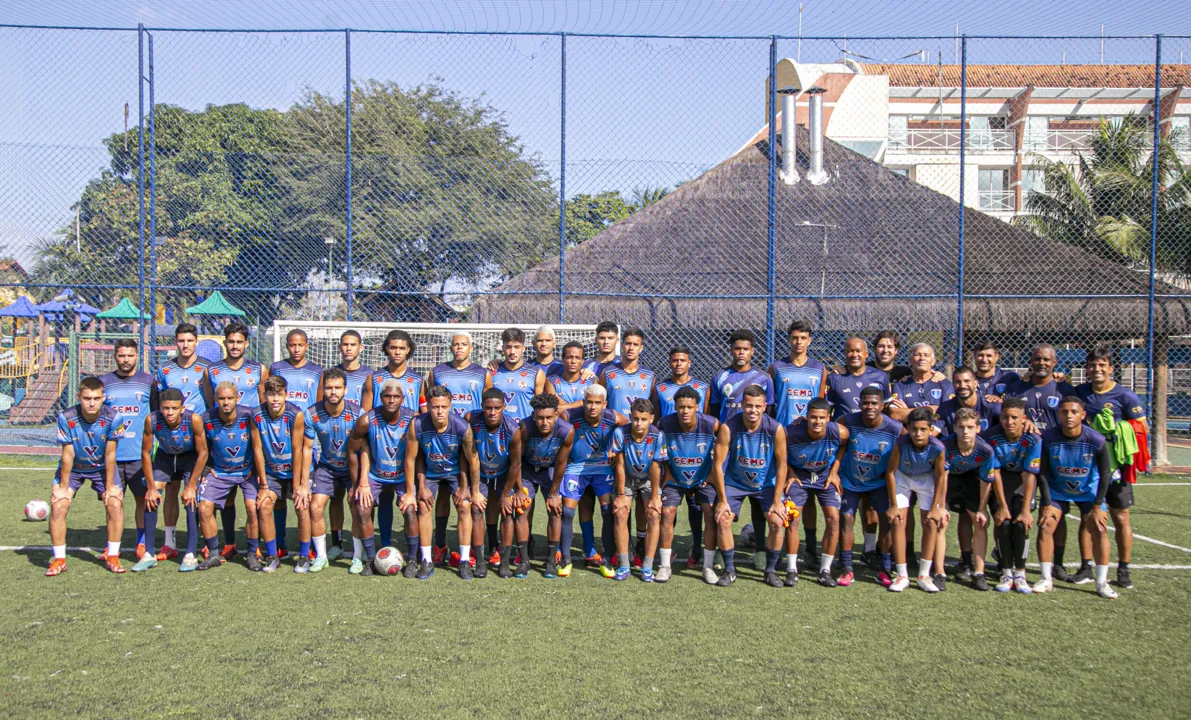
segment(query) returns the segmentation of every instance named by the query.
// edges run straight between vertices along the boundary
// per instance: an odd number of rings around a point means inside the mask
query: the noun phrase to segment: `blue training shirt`
[[[602,379],[607,390],[607,407],[628,417],[632,403],[638,399],[651,400],[656,374],[651,370],[638,363],[637,370],[631,373],[624,369],[623,364],[619,363],[605,369]]]
[[[626,481],[639,483],[648,481],[651,467],[654,463],[663,464],[667,461],[667,449],[664,435],[655,425],[650,425],[644,438],[640,441],[634,440],[629,424],[615,428],[610,445],[610,453],[622,455]]]
[[[929,437],[926,445],[920,450],[915,447],[909,435],[902,434],[896,441],[900,460],[896,470],[908,476],[918,476],[933,473],[935,460],[946,451],[943,443],[935,437]]]
[[[698,395],[697,409],[701,414],[705,406],[706,399],[710,389],[708,383],[692,378],[685,383],[678,383],[671,379],[665,380],[655,385],[655,391],[658,399],[660,416],[662,418],[675,412],[674,396],[681,387],[691,387]]]
[[[364,388],[371,383],[371,370],[362,365],[354,370],[347,370],[341,363],[335,367],[344,372],[346,376],[346,388],[344,399],[352,402],[358,405],[362,405],[362,400]]]
[[[482,410],[470,414],[467,418],[472,430],[476,451],[478,455],[482,481],[489,482],[497,479],[507,474],[510,462],[510,444],[519,427],[518,422],[506,413],[503,414],[500,422],[495,429],[487,428]]]
[[[915,382],[912,376],[892,385],[891,394],[891,399],[901,399],[910,408],[930,406],[939,406],[945,401],[954,397],[954,389],[952,383],[945,379],[940,381],[930,380],[921,383]]]
[[[1008,440],[1002,427],[998,425],[993,427],[982,435],[992,448],[997,458],[997,462],[1001,470],[1016,473],[1029,473],[1037,475],[1040,471],[1041,447],[1041,436],[1036,434],[1024,433],[1015,441]]]
[[[241,406],[236,406],[231,422],[226,424],[222,421],[218,409],[210,410],[203,414],[203,421],[210,457],[209,463],[215,473],[219,475],[244,478],[250,475],[252,459],[249,425],[251,421],[251,409]]]
[[[122,377],[114,372],[108,373],[100,378],[105,387],[105,398],[104,405],[112,409],[116,416],[116,427],[113,433],[119,440],[117,446],[117,462],[139,461],[141,457],[141,450],[145,421],[156,399],[156,390],[153,379],[147,372],[135,371],[127,377]]]
[[[1098,393],[1093,390],[1091,383],[1085,383],[1076,387],[1076,394],[1084,401],[1086,413],[1085,423],[1089,425],[1104,408],[1108,408],[1113,416],[1114,424],[1124,420],[1140,420],[1146,417],[1145,406],[1134,392],[1118,383],[1106,392]],[[1115,441],[1115,432],[1106,435],[1106,440],[1111,443]]]
[[[480,410],[482,406],[482,398],[488,373],[486,369],[472,362],[464,368],[458,369],[449,363],[442,363],[433,368],[432,373],[434,384],[446,387],[451,393],[451,411],[457,415],[465,416],[469,413]]]
[[[302,367],[296,367],[287,360],[281,360],[271,364],[269,368],[269,374],[283,377],[287,383],[287,400],[305,409],[318,402],[317,395],[323,372],[323,367],[308,361]]]
[[[664,435],[667,446],[667,461],[673,482],[680,487],[689,488],[701,485],[708,479],[713,463],[716,427],[717,421],[713,416],[698,412],[695,418],[694,427],[689,431],[682,430],[677,414],[665,415],[659,424],[659,429]]]
[[[411,370],[407,364],[406,370],[399,376],[395,375],[385,366],[377,369],[372,373],[373,395],[373,408],[380,408],[382,404],[381,394],[384,385],[389,379],[398,380],[404,391],[403,407],[407,407],[413,412],[419,412],[421,403],[420,399],[423,393],[423,378]]]
[[[720,370],[712,380],[710,403],[714,406],[719,405],[718,420],[724,422],[741,412],[744,389],[751,385],[759,385],[765,390],[766,404],[771,406],[774,402],[774,395],[772,379],[768,373],[755,368],[742,372],[736,371],[730,367]]]
[[[177,359],[172,359],[163,365],[153,377],[158,392],[173,388],[178,389],[183,395],[183,406],[186,411],[200,414],[208,410],[203,386],[208,380],[208,367],[212,364],[204,358],[195,356],[195,360],[190,366],[185,368],[178,364]]]
[[[880,422],[876,428],[869,428],[863,422],[860,411],[843,416],[841,424],[849,429],[849,440],[840,471],[842,485],[846,490],[856,492],[868,492],[882,488],[885,484],[884,477],[892,449],[902,431],[902,424],[885,415],[880,415]]]
[[[806,418],[798,418],[786,427],[787,443],[787,462],[796,476],[804,485],[821,486],[825,481],[830,468],[834,461],[841,443],[838,424],[834,422],[827,422],[823,436],[816,440],[810,438]]]
[[[573,429],[574,435],[565,471],[565,475],[581,475],[605,477],[610,476],[609,452],[612,434],[617,426],[616,414],[610,409],[605,409],[595,425],[591,425],[584,416],[584,407],[578,407],[567,410],[567,419]]]
[[[362,413],[360,407],[352,402],[344,401],[339,415],[330,415],[323,400],[304,410],[305,429],[304,434],[306,439],[317,440],[317,466],[325,468],[338,475],[348,474],[347,455],[347,443],[356,422]]]
[[[523,485],[531,481],[538,485],[546,484],[550,479],[549,471],[553,468],[562,445],[573,428],[561,413],[556,419],[553,427],[547,436],[540,433],[532,417],[526,418],[519,423],[523,431],[522,465]]]
[[[1082,426],[1080,436],[1070,439],[1064,435],[1061,427],[1056,427],[1043,434],[1042,471],[1045,475],[1052,499],[1073,502],[1090,502],[1096,500],[1100,482],[1111,482],[1111,478],[1101,478],[1101,453],[1105,451],[1106,443],[1104,436],[1087,426]]]
[[[536,365],[523,363],[514,369],[509,369],[502,362],[492,377],[492,386],[502,392],[505,398],[505,413],[511,416],[516,422],[529,416],[533,413],[529,403],[535,393],[537,375],[539,371]]]
[[[234,370],[224,361],[212,363],[208,368],[208,374],[211,384],[213,393],[220,382],[230,381],[236,386],[239,393],[238,405],[249,408],[255,408],[260,406],[259,390],[262,374],[262,366],[260,362],[245,359],[240,368]]]
[[[743,413],[737,413],[726,422],[730,434],[729,453],[725,469],[725,484],[748,491],[753,491],[774,486],[777,468],[774,459],[774,448],[777,430],[781,427],[772,417],[763,414],[759,428],[751,431],[746,428]]]
[[[1007,387],[1004,396],[1021,398],[1026,403],[1026,415],[1042,433],[1058,426],[1057,410],[1063,397],[1077,394],[1075,388],[1067,383],[1057,383],[1052,379],[1040,386],[1035,386],[1031,380],[1024,379]]]
[[[265,406],[253,409],[252,420],[260,435],[265,466],[265,472],[271,477],[278,480],[292,480],[295,463],[295,450],[292,436],[297,416],[304,413],[295,403],[286,402],[279,417],[274,420]]]
[[[883,371],[871,366],[866,366],[860,375],[846,374],[832,374],[828,376],[827,398],[833,407],[832,416],[837,420],[847,414],[860,411],[860,392],[867,387],[875,387],[881,391],[883,400],[888,401],[890,389],[888,375]]]
[[[997,367],[990,376],[984,378],[976,377],[978,391],[980,395],[990,395],[1003,396],[1008,387],[1022,379],[1018,373]]]
[[[822,363],[808,358],[804,364],[799,367],[787,359],[774,362],[772,366],[775,388],[774,394],[775,408],[775,419],[784,426],[788,426],[797,419],[806,416],[808,402],[819,396],[822,380],[827,373],[827,369]]]
[[[992,483],[995,479],[994,472],[999,466],[996,456],[991,446],[984,438],[977,436],[973,449],[968,455],[964,455],[959,451],[955,434],[942,439],[946,454],[945,461],[945,466],[951,476],[975,472],[981,481]]]
[[[152,432],[157,444],[157,453],[167,455],[178,455],[195,452],[195,441],[192,424],[192,413],[184,410],[181,416],[179,426],[172,429],[159,411],[154,411],[149,418]]]
[[[428,479],[438,479],[458,477],[462,469],[462,449],[464,440],[469,428],[468,422],[458,415],[449,414],[447,426],[441,433],[435,428],[429,413],[423,413],[415,419],[416,435],[425,465],[425,474]]]
[[[399,484],[405,482],[405,462],[408,428],[417,415],[409,408],[402,406],[391,423],[386,421],[381,410],[377,409],[369,410],[367,414],[369,426],[369,452],[371,460],[369,471],[370,478],[376,482],[388,484]]]
[[[582,375],[575,381],[568,381],[563,379],[561,371],[547,375],[547,379],[554,388],[555,394],[560,398],[560,403],[567,404],[575,402],[581,402],[587,388],[596,383],[595,376],[584,379]]]
[[[108,407],[102,405],[95,420],[91,423],[84,420],[80,405],[75,405],[59,413],[57,427],[57,441],[60,446],[72,445],[74,450],[74,458],[71,471],[85,475],[97,475],[104,469],[105,459],[104,455],[107,441],[120,439],[115,433],[118,423],[115,411]],[[59,482],[60,465],[54,477],[55,485]]]
[[[956,396],[939,405],[936,415],[934,426],[940,430],[943,436],[954,434],[954,417],[956,412],[964,406]],[[988,402],[983,395],[977,394],[975,410],[979,417],[979,428],[982,432],[1000,423],[1001,402]]]

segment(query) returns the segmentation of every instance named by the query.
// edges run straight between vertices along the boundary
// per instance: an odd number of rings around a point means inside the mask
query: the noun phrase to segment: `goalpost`
[[[416,346],[409,365],[422,376],[436,365],[453,359],[450,347],[452,336],[462,332],[470,333],[473,344],[472,361],[484,365],[501,355],[501,333],[512,326],[505,324],[466,323],[395,323],[295,320],[278,320],[273,323],[273,360],[281,360],[286,356],[285,341],[287,333],[294,329],[304,329],[309,339],[308,359],[324,368],[334,366],[342,360],[337,346],[343,332],[350,329],[360,333],[362,340],[361,363],[374,369],[388,362],[381,347],[385,336],[392,330],[399,329],[410,333]],[[552,324],[557,343],[556,357],[561,357],[561,347],[571,341],[582,342],[586,356],[591,357],[595,351],[595,325]],[[533,339],[540,324],[514,324],[526,334],[526,360],[534,360]]]

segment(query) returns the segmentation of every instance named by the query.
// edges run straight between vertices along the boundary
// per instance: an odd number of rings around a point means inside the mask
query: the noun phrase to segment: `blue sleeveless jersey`
[[[1100,482],[1110,482],[1112,478],[1101,478],[1098,458],[1106,443],[1104,436],[1087,426],[1083,426],[1080,435],[1074,439],[1066,437],[1059,426],[1043,434],[1043,444],[1044,464],[1049,491],[1053,499],[1072,502],[1089,502],[1095,500]]]
[[[549,480],[549,470],[554,467],[559,450],[571,431],[571,426],[561,414],[557,419],[549,435],[541,435],[532,417],[524,419],[519,423],[523,431],[522,468],[523,480],[531,480],[540,486]]]
[[[581,377],[573,382],[564,380],[561,372],[548,375],[547,379],[554,388],[555,393],[563,404],[582,401],[586,389],[596,383],[596,377],[590,377],[585,380]]]
[[[314,405],[317,401],[317,394],[323,371],[322,367],[309,361],[300,368],[293,366],[287,359],[272,363],[269,368],[270,375],[279,375],[287,381],[287,400],[304,409]]]
[[[913,443],[908,435],[900,435],[896,442],[900,457],[900,461],[896,470],[906,475],[913,476],[919,476],[933,473],[935,462],[939,456],[945,453],[945,448],[942,442],[933,436],[928,438],[926,446],[920,450],[914,447]]]
[[[405,482],[405,461],[408,430],[417,415],[402,405],[392,423],[386,421],[381,410],[370,410],[367,414],[369,426],[369,452],[371,459],[369,474],[370,478],[378,483],[395,484]]]
[[[245,359],[239,369],[233,370],[223,361],[212,363],[208,369],[208,373],[213,393],[220,382],[229,381],[236,385],[239,393],[238,405],[250,408],[260,407],[259,389],[262,375],[262,365],[257,361]]]
[[[753,491],[774,486],[775,482],[776,466],[774,462],[774,446],[776,430],[781,426],[769,415],[762,416],[760,425],[757,430],[749,432],[745,427],[743,414],[737,414],[727,421],[730,434],[729,454],[725,468],[725,482],[729,485],[748,491]]]
[[[956,435],[950,435],[942,440],[945,450],[945,467],[952,476],[975,472],[981,481],[992,483],[995,479],[994,472],[999,466],[991,446],[984,438],[977,436],[974,447],[971,453],[967,455],[961,454],[957,446]]]
[[[941,432],[943,436],[954,434],[954,417],[956,412],[963,407],[958,397],[943,402],[938,408],[934,424]],[[979,430],[982,432],[999,423],[1001,403],[986,401],[983,395],[977,394],[975,410],[979,417]]]
[[[1004,396],[1021,398],[1026,403],[1026,415],[1042,433],[1050,429],[1058,427],[1057,409],[1063,397],[1077,394],[1075,388],[1067,383],[1056,383],[1053,379],[1040,386],[1035,386],[1031,380],[1024,379],[1009,386],[1006,390]]]
[[[224,424],[220,417],[218,410],[209,410],[203,414],[203,420],[210,458],[209,464],[216,474],[235,477],[247,477],[251,472],[252,459],[249,424],[251,420],[251,409],[238,405],[231,423]]]
[[[998,424],[982,435],[992,448],[1000,468],[1005,471],[1017,473],[1029,473],[1037,475],[1040,470],[1041,446],[1041,436],[1033,434],[1024,433],[1015,441],[1009,441],[1005,435],[1003,428]]]
[[[774,395],[772,379],[767,373],[754,368],[742,373],[735,371],[730,367],[718,372],[712,381],[710,390],[711,394],[710,403],[719,406],[719,421],[724,422],[741,412],[744,389],[751,385],[759,385],[766,391],[766,405],[774,404]]]
[[[141,449],[145,420],[151,410],[150,405],[155,395],[154,381],[150,375],[142,371],[136,371],[127,377],[121,377],[114,372],[106,374],[100,378],[105,387],[105,398],[104,405],[112,409],[116,416],[116,428],[113,432],[115,437],[120,438],[117,445],[117,462],[139,461],[141,457]]]
[[[805,419],[801,418],[786,426],[787,442],[787,462],[801,482],[807,485],[815,485],[825,482],[827,474],[836,457],[840,444],[839,425],[834,422],[828,422],[823,436],[817,440],[810,438]]]
[[[565,475],[581,475],[607,477],[611,472],[609,461],[609,453],[612,435],[617,425],[615,413],[610,409],[605,409],[596,425],[589,424],[584,415],[584,407],[571,408],[567,413],[568,420],[574,431],[572,446],[565,471]]]
[[[351,402],[344,402],[341,412],[336,416],[329,415],[324,402],[320,401],[305,410],[305,438],[317,441],[317,466],[326,468],[337,474],[344,474],[348,473],[347,458],[347,442],[356,422],[362,414],[359,406]]]
[[[921,383],[915,382],[912,376],[902,381],[894,384],[891,391],[891,398],[900,399],[910,408],[933,406],[937,407],[954,396],[954,389],[950,381],[946,380],[938,381],[931,380]]]
[[[159,411],[154,411],[151,415],[150,421],[153,435],[157,443],[157,451],[162,454],[169,455],[178,455],[195,452],[195,441],[191,419],[192,413],[184,410],[178,428],[171,428]]]
[[[675,484],[683,488],[690,488],[703,484],[708,479],[714,460],[715,433],[717,420],[712,416],[700,412],[696,414],[694,427],[688,432],[684,432],[680,425],[678,416],[674,414],[663,417],[658,426],[666,441],[667,461],[671,475]]]
[[[510,460],[509,449],[512,439],[518,428],[518,422],[505,413],[496,429],[489,429],[485,423],[482,411],[472,412],[469,418],[476,450],[478,454],[482,480],[489,482],[505,475],[508,471]]]
[[[773,363],[775,410],[775,419],[784,426],[788,426],[796,419],[806,416],[808,402],[819,396],[822,379],[827,373],[827,369],[822,363],[808,358],[804,365],[798,366],[787,360],[780,360]]]
[[[266,472],[270,477],[280,480],[292,480],[294,467],[296,463],[292,435],[297,416],[304,413],[295,403],[288,402],[283,406],[281,415],[275,419],[271,417],[266,406],[253,409],[252,420],[260,435]]]
[[[335,366],[346,374],[346,391],[344,397],[345,400],[350,401],[358,405],[362,405],[363,392],[365,387],[371,383],[371,370],[362,365],[354,370],[348,370],[344,368],[342,363]]]
[[[187,368],[182,368],[174,358],[159,369],[154,377],[155,384],[159,392],[172,388],[177,389],[183,394],[183,407],[190,412],[201,414],[208,409],[204,392],[204,383],[208,377],[207,372],[210,362],[203,358],[195,356],[195,361]]]
[[[864,425],[860,412],[844,415],[841,424],[848,428],[850,436],[840,471],[842,485],[847,490],[855,492],[867,492],[885,487],[884,477],[892,449],[901,432],[902,424],[883,414],[876,429]]]
[[[1000,396],[1004,395],[1008,387],[1021,380],[1021,376],[1017,373],[1013,371],[1009,371],[999,368],[994,368],[994,372],[986,378],[977,377],[977,390],[980,395],[993,395]]]
[[[674,396],[681,387],[691,387],[699,396],[697,408],[699,412],[703,412],[705,405],[706,398],[710,390],[709,384],[693,378],[684,383],[678,384],[672,380],[666,380],[658,383],[655,387],[659,405],[660,419],[675,412]]]
[[[630,414],[630,409],[633,402],[638,399],[650,400],[654,385],[656,376],[654,372],[639,364],[635,372],[630,373],[624,369],[622,365],[618,364],[605,369],[603,379],[607,392],[607,407],[620,413],[627,418]]]
[[[833,419],[840,419],[846,414],[860,411],[860,392],[867,387],[874,387],[880,390],[884,401],[888,401],[890,387],[888,375],[883,371],[871,366],[866,366],[860,375],[844,374],[832,374],[828,376],[827,397],[833,408]]]
[[[436,430],[429,413],[423,413],[415,419],[416,434],[425,465],[425,474],[428,479],[438,479],[458,477],[462,469],[462,447],[469,425],[462,417],[449,413],[447,427],[441,433]]]
[[[650,425],[644,438],[639,442],[632,437],[631,429],[628,425],[617,427],[613,433],[610,445],[610,453],[622,455],[626,481],[641,483],[649,480],[650,468],[654,463],[663,464],[667,461],[667,449],[664,435],[657,427]]]
[[[506,406],[504,414],[512,416],[514,420],[519,421],[531,415],[532,411],[529,403],[535,393],[536,380],[538,369],[535,365],[524,363],[519,367],[511,371],[502,364],[492,376],[492,386],[504,394]]]
[[[407,365],[405,372],[399,376],[395,376],[389,371],[387,365],[372,372],[373,394],[373,408],[380,408],[382,403],[381,398],[381,393],[384,383],[391,379],[397,380],[403,388],[405,395],[403,401],[403,407],[409,408],[412,412],[416,413],[420,411],[420,398],[422,394],[424,380],[421,376],[411,370]]]
[[[74,458],[71,471],[86,475],[98,474],[104,469],[106,444],[108,440],[118,440],[115,431],[117,424],[116,413],[106,406],[102,406],[94,422],[84,421],[80,405],[75,405],[59,414],[57,426],[57,443],[61,446],[72,445],[74,450]],[[60,475],[55,473],[54,484],[58,483]]]
[[[449,363],[442,363],[433,368],[433,378],[436,385],[445,386],[451,393],[451,411],[457,415],[464,416],[471,412],[480,410],[482,406],[482,397],[487,376],[487,370],[473,362],[463,369],[457,369]]]

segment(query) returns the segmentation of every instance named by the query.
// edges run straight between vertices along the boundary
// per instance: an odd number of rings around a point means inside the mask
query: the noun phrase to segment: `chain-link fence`
[[[1165,460],[1167,436],[1187,435],[1191,407],[1191,156],[1190,37],[672,38],[552,34],[491,34],[336,31],[57,30],[0,28],[5,63],[0,98],[9,110],[0,122],[0,300],[11,307],[0,312],[0,444],[36,443],[80,375],[98,371],[113,331],[141,337],[153,368],[170,355],[174,323],[195,320],[213,353],[228,311],[193,312],[216,291],[245,316],[261,359],[268,359],[267,330],[274,320],[621,324],[645,328],[647,364],[664,371],[670,346],[690,347],[696,376],[708,377],[727,360],[726,336],[737,327],[758,335],[757,365],[785,356],[787,324],[801,318],[815,328],[811,356],[840,363],[845,338],[896,331],[903,361],[914,341],[933,344],[942,369],[969,360],[977,343],[994,342],[1006,367],[1025,371],[1032,346],[1055,344],[1060,369],[1080,383],[1085,350],[1101,343],[1115,347],[1117,380],[1142,396],[1155,426],[1155,455]],[[134,312],[104,313],[126,298]]]

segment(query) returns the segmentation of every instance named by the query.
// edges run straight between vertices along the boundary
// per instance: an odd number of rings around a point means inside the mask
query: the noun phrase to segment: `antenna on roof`
[[[1099,61],[1100,64],[1104,64],[1105,48],[1105,26],[1102,22],[1101,29],[1101,33]]]
[[[803,16],[803,4],[800,2],[798,13],[798,39],[796,61],[801,63],[802,34]]]
[[[955,32],[955,64],[960,64],[960,41],[959,24],[957,21]]]

